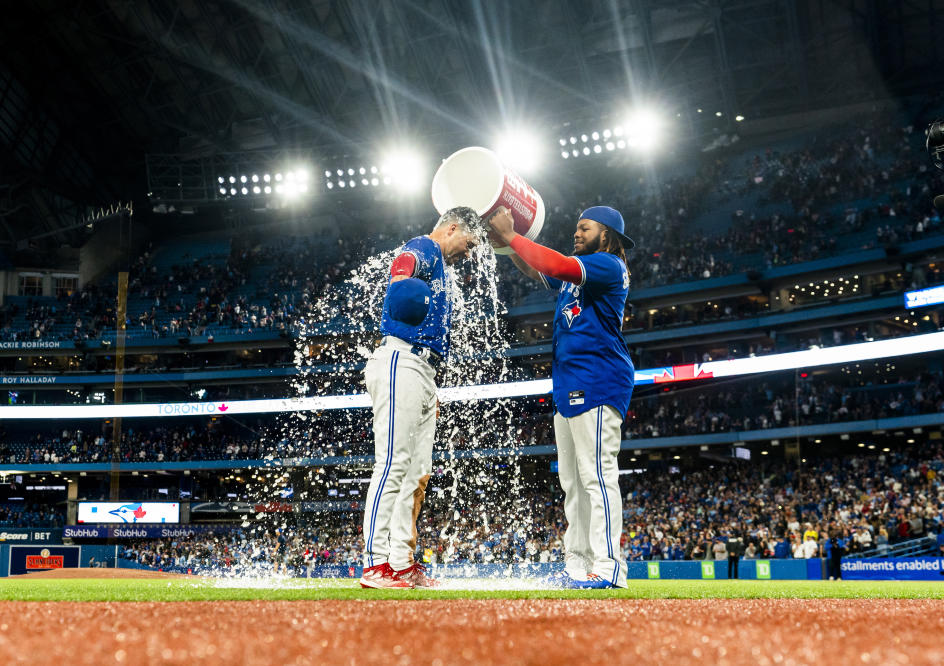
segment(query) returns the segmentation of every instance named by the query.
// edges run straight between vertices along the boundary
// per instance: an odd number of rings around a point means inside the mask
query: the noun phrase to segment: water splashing
[[[486,540],[500,540],[504,559],[510,563],[522,561],[532,524],[523,491],[525,484],[516,448],[526,444],[516,424],[514,404],[509,400],[443,403],[437,425],[431,488],[419,520],[419,550],[431,549],[437,562],[484,561],[491,557],[480,545]],[[298,373],[291,386],[298,397],[365,391],[361,369],[377,343],[383,300],[394,250],[371,255],[343,281],[316,298],[306,298],[294,356]],[[509,335],[502,317],[507,311],[498,294],[496,256],[486,242],[473,249],[470,260],[446,269],[447,287],[453,305],[449,360],[437,378],[440,388],[467,384],[511,381],[527,377],[508,363]],[[318,414],[298,412],[280,415],[268,459],[292,456],[317,458],[334,455],[373,455],[369,410],[357,409]],[[252,538],[267,542],[291,539],[302,522],[327,539],[346,539],[359,557],[362,546],[358,526],[361,508],[356,514],[324,511],[273,515],[264,511],[246,520]],[[327,485],[344,471],[350,476],[363,476],[365,463],[335,467],[321,467],[308,469],[309,494],[296,494],[295,500],[317,499],[324,502]],[[285,481],[281,473],[274,471],[248,489],[255,497],[272,499]],[[506,456],[481,456],[482,449],[509,448]],[[362,441],[342,441],[360,429]],[[249,570],[258,575],[258,566]]]

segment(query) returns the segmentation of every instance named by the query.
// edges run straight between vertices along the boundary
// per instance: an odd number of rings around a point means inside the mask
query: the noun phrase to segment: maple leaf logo
[[[224,403],[222,403],[219,408],[219,411],[224,412],[228,410],[230,408]]]

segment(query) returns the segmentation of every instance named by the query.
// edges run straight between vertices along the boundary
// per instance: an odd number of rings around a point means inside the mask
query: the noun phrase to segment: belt
[[[439,370],[443,362],[442,355],[428,347],[423,346],[416,344],[412,344],[410,352],[430,364],[434,369]],[[384,336],[381,340],[377,347],[382,346],[390,340],[393,339],[409,344],[407,341],[391,336]]]

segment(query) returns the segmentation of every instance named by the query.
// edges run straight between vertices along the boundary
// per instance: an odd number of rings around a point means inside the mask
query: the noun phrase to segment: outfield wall
[[[717,561],[626,561],[627,579],[727,579],[727,560]],[[741,559],[738,568],[739,578],[747,579],[796,580],[823,579],[823,567],[821,559],[801,560],[747,560]],[[560,564],[504,565],[440,565],[433,567],[433,575],[463,576],[514,575],[544,576],[559,570]]]
[[[118,563],[118,545],[91,545],[77,546],[49,545],[40,543],[22,544],[14,544],[2,543],[0,547],[0,577],[63,568],[90,567],[93,563],[115,568]]]
[[[692,561],[627,561],[627,577],[633,579],[694,579],[711,580],[728,578],[728,561],[724,560]],[[819,580],[823,578],[823,561],[818,558],[813,559],[755,560],[741,559],[738,563],[738,579],[800,580]]]
[[[110,567],[149,569],[141,565],[118,557],[118,546],[110,545],[67,546],[38,544],[24,545],[0,544],[0,577],[25,572],[27,568],[27,557],[32,557],[30,570],[38,571],[71,566],[88,567],[92,560]],[[944,558],[936,557],[847,559],[842,562],[842,575],[845,580],[903,580],[944,581]],[[629,580],[645,579],[686,580],[727,580],[728,560],[708,561],[632,561],[625,563]],[[825,576],[825,559],[739,560],[738,578],[748,580],[822,580]],[[495,577],[500,578],[545,577],[560,570],[560,563],[508,564],[467,564],[431,565],[431,575],[453,578]],[[363,572],[361,566],[323,565],[296,572],[297,576],[317,578],[359,578]],[[63,562],[38,560],[36,557],[63,557]],[[171,567],[163,570],[181,573],[191,573],[185,569]]]
[[[719,561],[639,561],[627,562],[627,578],[632,579],[717,580],[727,579],[727,560]],[[560,571],[561,563],[493,564],[466,564],[430,565],[432,577],[465,578],[541,578]],[[798,580],[821,580],[823,576],[823,563],[821,559],[792,560],[741,560],[739,564],[739,577],[743,579]],[[325,578],[359,578],[362,573],[362,566],[338,565],[320,565],[294,572],[298,577]],[[131,568],[143,568],[135,563],[120,559],[119,566]],[[180,573],[204,573],[172,567],[163,570]]]
[[[944,557],[848,559],[843,561],[842,575],[845,580],[911,580],[944,581]],[[728,560],[706,561],[626,561],[627,579],[704,580],[724,580],[728,578]],[[760,560],[741,559],[738,564],[738,578],[748,580],[823,580],[826,576],[826,560],[819,558],[806,559]],[[456,577],[543,577],[560,570],[560,563],[510,565],[496,564],[436,565],[431,566],[433,576]],[[362,570],[359,566],[327,565],[314,567],[308,573],[310,577],[325,578],[359,578]]]

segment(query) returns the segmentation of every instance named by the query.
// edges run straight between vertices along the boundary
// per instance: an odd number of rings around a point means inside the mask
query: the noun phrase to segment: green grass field
[[[348,600],[409,599],[413,600],[476,599],[706,599],[793,598],[804,599],[845,598],[944,599],[944,585],[933,585],[925,582],[761,581],[631,580],[627,590],[586,591],[526,589],[488,589],[486,580],[450,581],[447,589],[398,591],[361,590],[351,579],[331,579],[256,581],[185,579],[164,580],[148,579],[0,579],[0,601],[164,601],[275,600]],[[502,581],[494,581],[495,588],[502,587]]]

